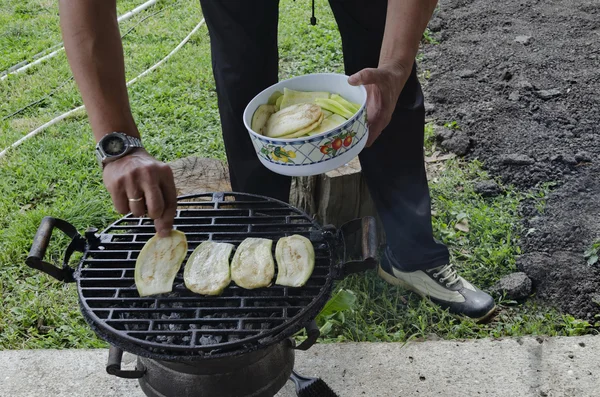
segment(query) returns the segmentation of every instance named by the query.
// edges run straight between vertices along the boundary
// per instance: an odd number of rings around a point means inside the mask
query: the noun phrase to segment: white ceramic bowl
[[[364,86],[352,86],[347,82],[348,76],[341,74],[324,73],[305,75],[282,81],[262,91],[247,106],[243,115],[244,123],[249,133],[258,157],[264,166],[276,173],[289,176],[307,176],[321,174],[340,167],[349,162],[361,152],[367,142],[368,132],[366,120],[366,104],[367,94]],[[325,91],[340,95],[349,101],[360,104],[360,109],[353,117],[334,129],[312,136],[292,139],[270,138],[253,131],[250,126],[253,114],[259,106],[266,103],[273,92],[278,91],[283,92],[284,87],[300,91]]]

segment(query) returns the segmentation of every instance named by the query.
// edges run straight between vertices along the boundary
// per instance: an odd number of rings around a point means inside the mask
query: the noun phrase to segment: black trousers
[[[288,202],[291,179],[271,172],[262,165],[258,159],[242,119],[243,111],[250,100],[259,92],[278,81],[278,51],[277,40],[279,0],[200,0],[210,37],[213,71],[217,89],[219,110],[233,191],[260,194]],[[430,198],[424,165],[423,141],[424,137],[424,100],[415,65],[400,97],[390,124],[372,146],[363,150],[360,155],[360,161],[369,189],[385,228],[388,246],[401,267],[406,270],[423,270],[448,263],[449,255],[446,247],[434,240],[431,222]],[[385,25],[387,0],[329,0],[342,37],[345,71],[348,76],[366,67],[377,67]]]

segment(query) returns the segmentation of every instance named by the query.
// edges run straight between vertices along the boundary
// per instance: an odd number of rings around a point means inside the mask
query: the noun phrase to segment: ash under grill
[[[185,197],[180,200],[173,228],[185,232],[188,242],[188,256],[203,241],[209,240],[232,243],[237,247],[246,237],[260,237],[274,240],[273,251],[279,238],[295,234],[303,235],[311,240],[315,249],[315,269],[307,284],[299,289],[274,285],[267,288],[247,290],[231,284],[219,297],[209,297],[196,294],[186,289],[183,282],[183,266],[176,278],[172,293],[154,297],[139,297],[134,280],[135,261],[142,247],[156,233],[152,222],[149,218],[124,217],[101,233],[100,244],[85,251],[77,278],[81,308],[84,316],[97,333],[112,344],[148,357],[164,356],[184,358],[238,354],[280,341],[292,335],[313,319],[328,298],[331,290],[335,253],[323,230],[304,213],[279,201],[238,194],[224,194],[220,193]]]

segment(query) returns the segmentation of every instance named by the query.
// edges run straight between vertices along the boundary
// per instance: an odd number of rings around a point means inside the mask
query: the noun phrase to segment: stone
[[[517,272],[504,277],[497,282],[490,290],[495,293],[505,296],[506,299],[515,300],[521,300],[526,298],[532,293],[532,280],[523,272]]]
[[[501,78],[504,81],[510,81],[512,79],[513,75],[511,71],[510,70],[506,70],[502,73]]]
[[[591,157],[588,152],[580,151],[582,152],[578,152],[575,156],[575,160],[578,162],[592,162]]]
[[[540,98],[544,100],[548,100],[559,96],[562,94],[560,90],[556,88],[551,89],[534,91],[536,92],[534,93]]]
[[[530,44],[532,41],[532,37],[530,36],[524,35],[520,35],[516,37],[514,41],[521,44],[526,45]]]
[[[523,80],[521,82],[520,80],[517,84],[518,87],[525,90],[530,91],[534,89],[534,87],[530,82]]]
[[[425,102],[424,106],[425,110],[425,113],[429,115],[430,114],[434,113],[436,111],[436,107],[435,104],[427,102]]]
[[[563,163],[570,165],[576,165],[578,162],[575,158],[574,156],[563,156],[563,160],[562,158]]]
[[[508,165],[530,165],[535,163],[535,160],[530,157],[526,155],[520,154],[509,154],[504,156],[503,155],[502,162],[503,164]]]
[[[519,101],[521,97],[518,91],[513,91],[509,96],[509,100],[515,102]]]
[[[451,138],[442,141],[441,145],[444,149],[457,155],[461,156],[465,155],[468,151],[470,146],[470,140],[467,135],[463,132],[459,131],[455,131]]]
[[[493,197],[499,195],[501,192],[501,188],[496,182],[489,180],[486,181],[479,181],[474,184],[474,191],[479,194],[483,197]]]
[[[455,131],[455,130],[440,126],[435,126],[434,129],[435,138],[440,141],[443,141],[449,139],[454,135]]]
[[[431,19],[428,25],[428,28],[433,32],[438,32],[442,30],[445,26],[445,21],[444,23],[443,19],[438,16]]]
[[[475,76],[476,72],[475,70],[467,69],[463,70],[461,70],[457,72],[457,75],[462,78],[470,78]]]

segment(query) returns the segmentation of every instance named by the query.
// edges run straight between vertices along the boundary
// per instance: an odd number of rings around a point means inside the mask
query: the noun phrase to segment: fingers
[[[145,186],[144,191],[145,201],[145,205],[148,216],[152,219],[156,219],[162,216],[164,211],[164,204],[163,193],[160,188],[158,184],[153,183]]]
[[[123,186],[112,186],[106,183],[108,190],[110,194],[116,210],[121,214],[126,214],[130,211],[126,193]]]
[[[125,188],[129,209],[132,214],[137,217],[142,217],[146,213],[145,196],[143,189],[136,186],[137,184],[131,182],[125,186]]]
[[[168,165],[157,161],[148,155],[142,153],[138,155],[134,154],[120,160],[119,164],[108,164],[103,173],[105,185],[110,193],[116,209],[122,214],[132,213],[135,217],[142,217],[147,213],[149,217],[155,220],[155,227],[158,234],[162,236],[168,236],[173,227],[177,204],[177,198],[173,175],[171,169]]]
[[[364,85],[375,84],[379,82],[379,73],[381,72],[374,68],[366,68],[356,73],[349,77],[348,83],[355,86],[360,85]]]
[[[163,176],[160,182],[160,187],[163,195],[164,205],[163,213],[159,217],[155,218],[155,227],[159,236],[166,236],[169,234],[173,227],[174,218],[176,214],[177,202],[177,197],[172,170],[167,165],[163,172]]]

